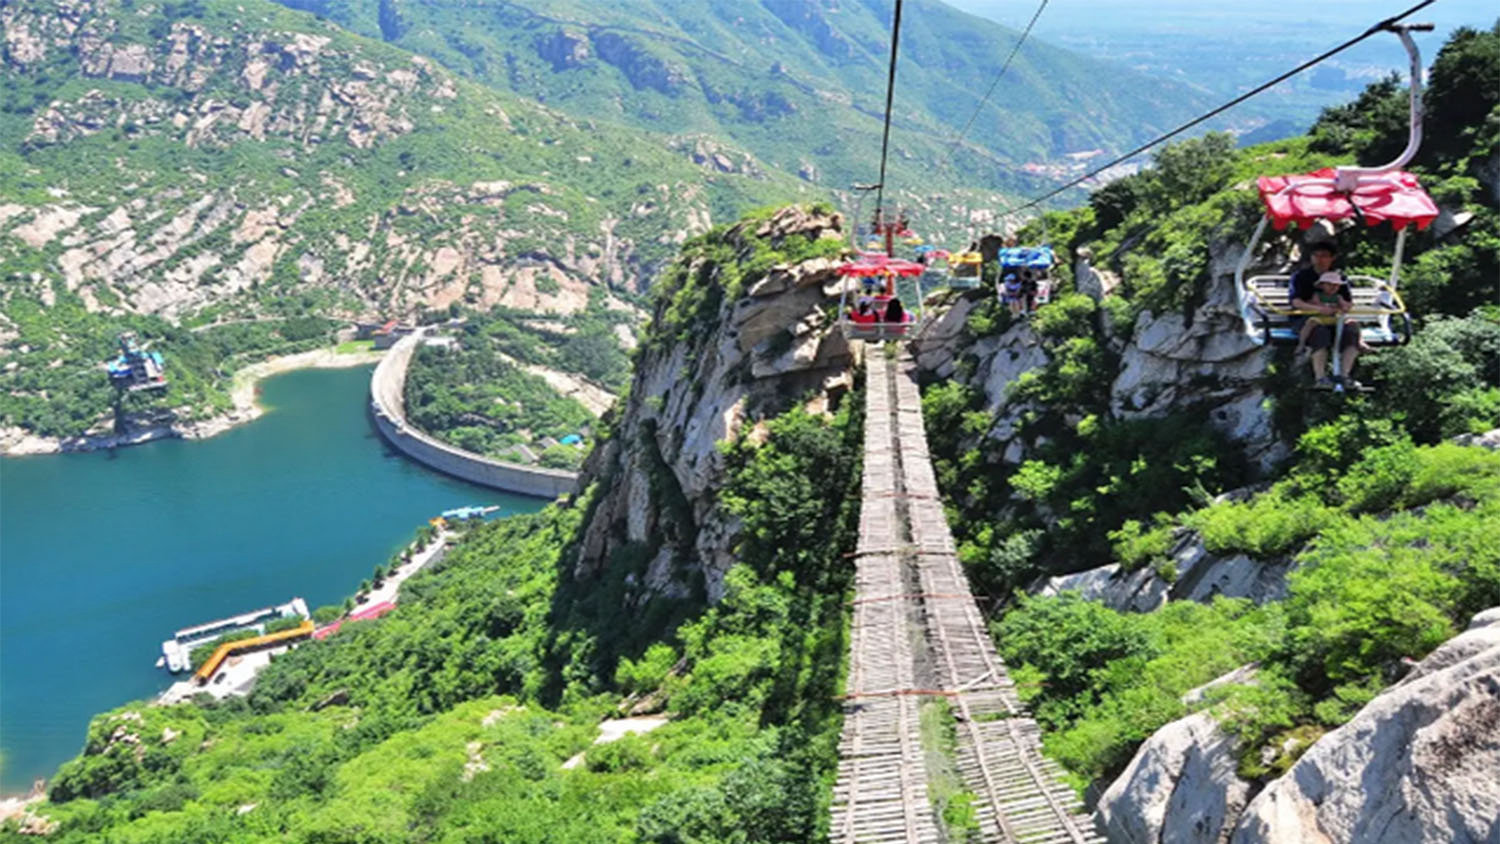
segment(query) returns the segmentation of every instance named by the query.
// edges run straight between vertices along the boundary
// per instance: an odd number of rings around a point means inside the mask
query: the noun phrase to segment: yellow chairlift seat
[[[957,289],[976,289],[982,284],[982,269],[983,257],[980,252],[965,251],[950,253],[947,258],[949,272],[947,278],[947,286]],[[964,274],[960,275],[961,270]]]

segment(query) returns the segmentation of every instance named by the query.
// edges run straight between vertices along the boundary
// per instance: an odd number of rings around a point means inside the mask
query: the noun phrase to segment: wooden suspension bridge
[[[980,841],[1037,844],[1095,844],[1102,841],[1056,764],[1041,754],[1039,727],[1024,711],[1003,663],[999,659],[959,562],[938,494],[928,453],[913,365],[907,354],[892,362],[874,346],[868,348],[863,479],[850,660],[838,775],[833,798],[831,836],[835,842],[949,842],[948,833],[933,803],[931,761],[941,748],[925,747],[920,714],[923,700],[946,699],[956,735],[956,766],[966,788],[973,794]]]

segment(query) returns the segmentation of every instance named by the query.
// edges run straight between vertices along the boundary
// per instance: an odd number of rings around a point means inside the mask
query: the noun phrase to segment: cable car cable
[[[888,85],[887,89],[878,183],[877,184],[877,213],[883,206],[883,192],[885,184],[889,137],[892,119],[894,87],[896,76],[900,28],[903,4],[903,0],[896,0],[894,6],[894,16],[888,74]]]
[[[953,156],[957,146],[961,141],[986,104],[1027,39],[1035,24],[1050,0],[1041,0],[1041,2],[1008,56],[991,82],[988,89],[975,109],[963,126],[955,135],[950,143],[949,158]]]
[[[1033,207],[1096,176],[1108,169],[1135,156],[1204,122],[1305,70],[1385,30],[1391,25],[1437,2],[1437,0],[1425,0],[1398,14],[1378,22],[1360,34],[1237,97],[1170,131],[1045,194],[1041,195],[1014,209],[1017,213]]]

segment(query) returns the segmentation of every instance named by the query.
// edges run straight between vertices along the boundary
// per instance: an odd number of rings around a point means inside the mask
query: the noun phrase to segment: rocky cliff
[[[89,310],[184,316],[211,306],[251,312],[291,292],[326,309],[395,314],[459,303],[570,313],[583,308],[590,284],[640,289],[680,241],[707,228],[712,217],[743,202],[796,194],[802,181],[762,168],[731,149],[736,165],[703,168],[672,148],[682,141],[568,118],[538,105],[462,82],[432,62],[269,4],[210,2],[130,9],[114,0],[29,0],[0,7],[0,75],[9,89],[0,128],[12,181],[0,203],[0,269],[7,279],[7,298],[22,295],[49,305],[59,295],[76,294]]]
[[[683,257],[667,271],[653,317],[653,332],[638,351],[627,401],[617,406],[608,440],[594,450],[580,478],[580,489],[595,485],[595,508],[584,537],[574,577],[587,578],[613,562],[630,556],[646,562],[633,594],[686,594],[700,584],[711,601],[722,595],[724,574],[732,563],[738,525],[716,499],[724,474],[719,442],[753,434],[757,423],[800,402],[814,412],[826,409],[830,400],[854,387],[855,353],[834,326],[833,307],[839,292],[835,258],[843,247],[840,217],[824,210],[792,207],[715,231],[685,246]]]
[[[1140,749],[1131,763],[1100,799],[1099,814],[1113,841],[1134,844],[1181,842],[1272,844],[1279,842],[1366,842],[1370,844],[1490,842],[1500,833],[1500,684],[1500,607],[1475,615],[1467,630],[1426,656],[1400,681],[1372,700],[1347,724],[1319,738],[1286,773],[1261,787],[1236,775],[1239,744],[1217,727],[1212,712],[1201,712],[1162,727]]]

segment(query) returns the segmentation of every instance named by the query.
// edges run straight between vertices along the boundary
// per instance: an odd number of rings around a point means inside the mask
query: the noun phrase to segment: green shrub
[[[1046,684],[1038,698],[1040,715],[1053,715],[1052,721],[1060,722],[1058,706],[1065,712],[1091,702],[1102,690],[1097,669],[1115,660],[1147,657],[1153,653],[1152,645],[1139,628],[1124,617],[1098,603],[1084,600],[1076,593],[1068,592],[1050,600],[1021,596],[1018,605],[996,624],[995,632],[1003,655],[1009,663],[1044,666]]]
[[[291,630],[296,628],[303,624],[304,620],[301,616],[290,616],[272,620],[265,625],[265,632],[269,634]]]
[[[655,643],[638,660],[622,659],[615,672],[614,682],[623,693],[643,693],[652,691],[660,687],[677,661],[678,656],[672,647],[664,643]]]
[[[610,743],[592,746],[586,753],[585,760],[588,771],[598,773],[615,773],[644,770],[652,766],[652,753],[648,737],[631,734],[627,735]]]
[[[1358,462],[1353,465],[1348,474],[1338,480],[1337,487],[1345,508],[1352,512],[1377,512],[1392,507],[1410,484],[1417,470],[1417,454],[1415,446],[1408,440],[1401,441],[1371,450]]]
[[[1174,529],[1164,514],[1158,514],[1156,526],[1143,529],[1142,522],[1133,519],[1125,521],[1119,529],[1109,533],[1114,555],[1126,569],[1133,569],[1154,562],[1165,555],[1172,546]]]
[[[1245,553],[1257,558],[1266,559],[1290,553],[1335,522],[1335,512],[1314,495],[1308,494],[1294,497],[1283,487],[1278,487],[1247,502],[1222,502],[1187,515],[1183,523],[1201,533],[1206,549],[1215,554]]]

